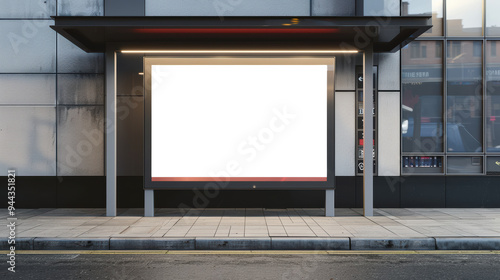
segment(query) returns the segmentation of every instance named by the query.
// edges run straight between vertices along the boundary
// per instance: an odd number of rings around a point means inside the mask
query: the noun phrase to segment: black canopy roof
[[[371,41],[375,52],[392,52],[401,48],[432,27],[429,16],[392,17],[232,17],[81,17],[54,16],[55,25],[51,26],[54,30],[87,52],[105,52],[107,44],[112,44],[122,49],[140,49],[164,47],[180,47],[184,48],[206,46],[213,47],[264,46],[282,48],[324,47],[354,50],[363,50]]]

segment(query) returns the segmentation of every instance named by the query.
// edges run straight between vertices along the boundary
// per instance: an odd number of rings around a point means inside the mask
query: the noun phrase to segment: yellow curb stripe
[[[291,251],[277,250],[261,251],[233,250],[216,250],[212,251],[196,250],[186,250],[184,251],[168,251],[167,255],[168,254],[177,254],[181,255],[183,254],[187,255],[206,254],[226,254],[249,255],[257,255],[261,254],[270,255],[279,255],[302,254],[328,254],[327,251],[295,251],[289,250]]]
[[[461,255],[466,254],[477,255],[500,254],[500,251],[446,251],[442,250],[422,251],[337,251],[326,251],[322,250],[314,251],[297,251],[293,250],[287,251],[279,250],[259,251],[237,250],[230,250],[226,251],[218,250],[207,251],[199,250],[178,250],[174,251],[162,250],[17,250],[15,254],[22,255],[68,255],[81,254],[110,255],[116,254],[117,255],[135,254],[152,255],[164,254],[175,255],[252,255],[336,255],[423,255],[427,254],[436,255]],[[0,254],[8,254],[10,251],[0,251]]]
[[[493,251],[471,250],[467,251],[453,250],[431,250],[401,251],[393,250],[395,251],[361,251],[352,250],[348,251],[328,251],[328,254],[335,255],[367,255],[371,254],[394,255],[411,255],[409,254],[418,255],[423,255],[427,254],[436,255],[450,255],[473,254],[500,254],[500,251]]]
[[[16,254],[21,255],[65,255],[70,254],[68,255],[79,254],[95,254],[99,255],[116,254],[165,254],[169,251],[165,250],[16,250]],[[0,254],[8,254],[10,251],[0,251]]]

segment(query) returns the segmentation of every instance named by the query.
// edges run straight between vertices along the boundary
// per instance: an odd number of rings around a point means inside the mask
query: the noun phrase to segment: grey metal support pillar
[[[117,148],[116,141],[116,53],[114,48],[108,45],[106,52],[105,59],[106,67],[105,71],[106,75],[106,123],[105,127],[106,135],[106,182],[106,216],[117,216],[116,189],[116,168],[117,164],[116,155]]]
[[[147,217],[153,217],[154,215],[154,190],[145,190],[145,199],[144,216]]]
[[[335,190],[331,189],[333,190],[326,190],[325,197],[325,216],[329,217],[333,217],[335,213],[334,203],[335,195]]]
[[[363,148],[364,156],[363,160],[364,164],[363,169],[363,206],[364,216],[373,216],[373,113],[373,68],[373,46],[371,43],[365,50],[363,56],[363,113],[363,125],[364,143]]]

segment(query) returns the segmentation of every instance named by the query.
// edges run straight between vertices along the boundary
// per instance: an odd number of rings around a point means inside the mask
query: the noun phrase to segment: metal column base
[[[335,190],[326,190],[325,193],[325,216],[330,217],[334,217],[335,212],[334,208],[335,194]]]
[[[145,190],[145,197],[144,216],[147,217],[154,217],[154,190]]]

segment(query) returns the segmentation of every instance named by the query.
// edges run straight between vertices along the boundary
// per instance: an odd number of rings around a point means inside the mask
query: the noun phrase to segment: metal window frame
[[[470,42],[479,41],[483,43],[483,49],[484,47],[484,37],[453,37],[446,37],[444,40],[445,47],[446,57],[444,61],[445,79],[444,85],[445,89],[445,106],[443,111],[445,119],[445,132],[446,136],[445,143],[445,162],[446,160],[445,168],[445,175],[461,176],[466,175],[485,175],[484,161],[485,157],[485,147],[484,143],[485,135],[485,128],[484,95],[485,89],[484,85],[485,77],[485,56],[483,51],[481,58],[482,79],[481,106],[483,116],[481,125],[482,131],[481,135],[482,137],[482,152],[455,152],[449,153],[447,145],[448,144],[447,137],[447,119],[446,112],[448,105],[448,79],[447,75],[448,63],[448,44],[455,41],[462,42]],[[448,173],[448,158],[455,156],[470,156],[468,157],[481,156],[483,159],[483,173]]]
[[[401,153],[400,174],[403,176],[415,175],[420,176],[434,176],[445,175],[446,167],[446,149],[447,151],[446,142],[446,110],[443,108],[446,108],[446,96],[445,92],[446,88],[446,68],[445,61],[447,53],[444,40],[438,39],[435,37],[419,37],[414,41],[440,41],[442,50],[441,59],[441,64],[442,68],[441,71],[443,76],[442,87],[442,102],[443,106],[442,111],[443,129],[443,133],[442,137],[443,141],[442,146],[443,152],[404,152],[403,149],[402,132],[400,126],[400,149]],[[442,168],[441,172],[420,172],[416,173],[410,172],[404,172],[403,162],[405,156],[434,156],[442,158]],[[403,79],[402,75],[403,63],[402,64],[403,59],[401,54],[400,58],[401,68],[401,83],[400,87],[401,95],[403,92]],[[400,119],[403,120],[402,104],[403,106],[403,98],[401,98],[400,101],[401,106],[400,111]]]
[[[487,87],[487,78],[486,74],[487,68],[487,44],[491,41],[500,41],[500,36],[487,36],[486,31],[486,25],[487,21],[486,14],[487,5],[486,0],[482,2],[483,7],[482,24],[482,36],[448,36],[447,11],[447,0],[443,0],[443,36],[421,36],[414,41],[441,41],[443,45],[443,90],[443,144],[444,148],[443,153],[430,153],[426,155],[443,157],[443,173],[438,174],[432,173],[428,174],[424,173],[404,173],[402,163],[401,166],[401,175],[442,175],[463,176],[480,175],[495,176],[487,174],[487,158],[490,157],[500,156],[500,152],[487,152],[487,140],[486,136],[487,132],[486,119],[486,105],[488,94]],[[447,87],[448,80],[447,75],[448,41],[481,41],[483,45],[481,61],[482,65],[482,115],[482,152],[466,152],[448,153],[447,140],[447,120],[446,113],[448,92]],[[465,173],[461,174],[455,173],[448,173],[448,157],[458,157],[456,156],[478,157],[482,157],[483,161],[483,173]],[[416,152],[402,152],[400,157],[409,156],[418,156],[423,154]],[[401,70],[403,65],[401,57]],[[403,149],[401,140],[401,150]],[[401,85],[402,87],[402,78]]]

